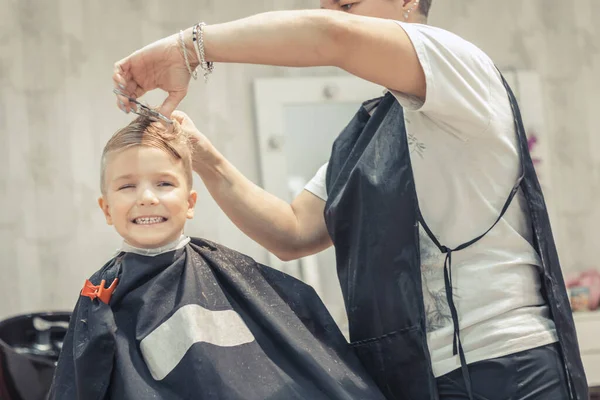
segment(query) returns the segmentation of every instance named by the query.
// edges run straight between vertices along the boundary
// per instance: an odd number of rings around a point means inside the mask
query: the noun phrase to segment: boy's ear
[[[109,225],[113,225],[112,217],[111,217],[108,203],[104,197],[105,196],[102,196],[98,198],[98,204],[99,206],[102,210],[105,216],[107,224]]]
[[[194,215],[194,208],[197,201],[197,192],[193,190],[191,190],[188,199],[188,208],[187,213],[186,215],[188,219],[193,219]]]

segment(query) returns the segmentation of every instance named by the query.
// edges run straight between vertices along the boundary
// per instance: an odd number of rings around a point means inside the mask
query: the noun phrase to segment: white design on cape
[[[154,379],[161,381],[179,364],[191,346],[197,343],[203,342],[222,347],[233,347],[253,342],[255,339],[238,313],[232,310],[215,311],[208,310],[198,305],[186,305],[178,310],[167,320],[159,326],[140,342],[140,346],[143,357]]]

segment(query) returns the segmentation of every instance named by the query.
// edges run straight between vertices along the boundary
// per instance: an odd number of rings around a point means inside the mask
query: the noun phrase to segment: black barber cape
[[[122,252],[89,279],[95,286],[105,279],[107,288],[117,277],[118,282],[109,303],[81,296],[75,307],[59,360],[49,398],[58,400],[135,399],[201,399],[287,400],[383,399],[381,392],[368,376],[319,298],[311,287],[285,274],[257,263],[250,258],[214,243],[193,238],[185,247],[152,257]]]
[[[351,343],[366,368],[389,400],[438,400],[436,381],[433,375],[427,341],[426,322],[421,280],[419,224],[446,257],[444,268],[446,294],[454,326],[454,355],[460,359],[469,399],[477,399],[476,393],[470,392],[471,382],[460,338],[460,328],[452,290],[452,254],[475,243],[494,227],[507,209],[518,190],[522,191],[528,207],[534,240],[534,248],[541,258],[540,282],[555,325],[569,387],[570,399],[587,400],[588,389],[579,351],[574,324],[544,200],[529,152],[525,132],[515,97],[504,80],[506,91],[512,107],[522,169],[522,174],[511,191],[506,193],[506,202],[496,221],[482,222],[481,235],[455,248],[449,248],[440,243],[428,226],[419,208],[404,121],[403,109],[392,94],[364,103],[354,118],[335,141],[328,167],[326,181],[328,199],[325,208],[325,220],[336,251],[338,274],[349,319]]]

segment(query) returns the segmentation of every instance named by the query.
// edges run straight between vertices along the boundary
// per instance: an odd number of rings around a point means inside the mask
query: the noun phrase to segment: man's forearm
[[[347,17],[344,13],[328,10],[299,10],[262,13],[247,18],[225,23],[206,26],[204,29],[206,61],[259,64],[298,67],[335,65],[335,60],[338,56],[332,43],[335,36],[332,30],[337,26],[334,22]],[[195,56],[191,40],[187,41],[189,49],[188,53]],[[191,38],[191,27],[185,32],[186,38]]]
[[[211,195],[220,207],[238,228],[255,241],[280,258],[287,259],[298,244],[298,226],[296,217],[290,204],[267,192],[253,183],[244,176],[227,160],[215,150],[209,162],[194,162],[194,169],[200,176]]]

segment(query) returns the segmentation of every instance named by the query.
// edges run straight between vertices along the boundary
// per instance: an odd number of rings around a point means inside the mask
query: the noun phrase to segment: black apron
[[[152,257],[122,252],[90,279],[95,286],[105,279],[107,286],[119,279],[108,303],[81,296],[73,313],[57,366],[49,400],[149,399],[248,400],[324,400],[385,399],[368,375],[315,292],[311,287],[287,275],[257,263],[248,257],[219,245],[199,239],[194,239],[184,248]]]
[[[365,103],[334,143],[326,178],[328,198],[325,208],[325,220],[336,251],[337,267],[350,325],[350,339],[364,365],[388,399],[403,400],[438,399],[427,342],[426,323],[421,282],[421,268],[419,244],[419,222],[446,258],[444,266],[446,293],[454,326],[454,354],[460,356],[462,372],[471,398],[470,380],[460,339],[460,328],[453,300],[451,264],[453,252],[462,250],[482,238],[502,217],[520,187],[529,207],[535,248],[542,261],[542,290],[556,328],[567,374],[571,399],[588,400],[588,389],[580,356],[572,315],[542,193],[529,152],[525,132],[517,103],[507,83],[503,79],[511,104],[519,146],[522,174],[509,194],[497,221],[491,226],[484,226],[480,236],[451,250],[439,242],[424,220],[419,208],[404,122],[403,109],[392,94]]]

